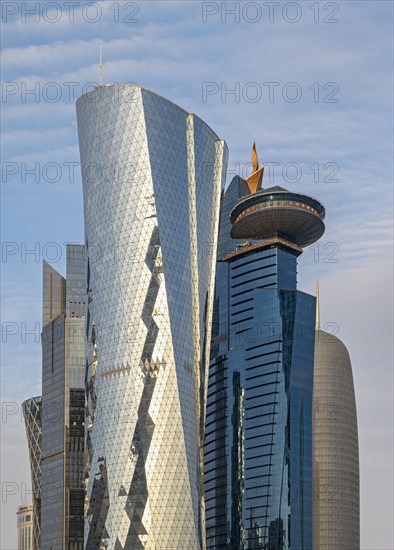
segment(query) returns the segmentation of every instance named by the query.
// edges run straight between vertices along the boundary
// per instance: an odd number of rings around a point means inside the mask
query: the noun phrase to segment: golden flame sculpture
[[[253,173],[245,180],[247,181],[250,193],[254,193],[261,190],[262,181],[263,177],[264,170],[264,166],[259,167],[258,157],[255,143],[253,143],[252,150],[252,163]]]

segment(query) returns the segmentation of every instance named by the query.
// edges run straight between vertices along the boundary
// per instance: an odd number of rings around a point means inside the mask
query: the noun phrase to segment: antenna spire
[[[99,85],[102,85],[103,83],[103,79],[102,62],[102,41],[100,41],[100,55],[99,72]]]
[[[315,331],[320,330],[320,312],[319,293],[319,284],[317,280],[316,282],[316,318]]]

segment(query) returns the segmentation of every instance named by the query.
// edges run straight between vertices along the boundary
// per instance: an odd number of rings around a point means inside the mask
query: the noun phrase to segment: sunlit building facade
[[[87,384],[87,460],[85,549],[198,550],[204,546],[204,499],[202,479],[205,382],[209,354],[220,194],[224,180],[227,152],[225,143],[199,118],[149,90],[133,85],[100,85],[77,100],[77,113],[84,195],[85,234],[88,253]]]
[[[324,232],[324,207],[315,199],[277,187],[261,189],[262,167],[258,166],[257,155],[254,150],[254,172],[247,181],[236,176],[224,194],[222,201],[208,393],[205,442],[205,492],[207,549],[312,550],[312,400],[316,297],[297,291],[297,259],[303,248],[317,240]]]
[[[33,533],[34,531],[34,521],[33,504],[29,503],[30,504],[19,505],[17,511],[17,550],[35,550]]]
[[[340,549],[345,550],[360,550],[359,462],[357,416],[352,370],[349,354],[344,344],[336,336],[326,332],[317,327],[316,337],[313,400],[313,483],[314,487],[313,512],[313,549],[324,550]]]
[[[33,520],[32,535],[32,550],[40,550],[41,526],[41,457],[42,435],[41,414],[42,416],[41,395],[27,400],[22,403],[22,408],[26,431],[28,445],[31,475],[32,491],[33,498],[32,507],[32,516]]]
[[[83,456],[84,451],[85,379],[85,290],[86,278],[84,246],[69,244],[67,248],[66,278],[44,261],[43,270],[42,391],[42,404],[41,422],[42,428],[41,465],[41,550],[83,550],[83,533],[84,479]]]

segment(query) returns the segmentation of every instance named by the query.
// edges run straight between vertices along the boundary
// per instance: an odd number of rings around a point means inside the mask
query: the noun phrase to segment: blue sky
[[[25,399],[41,392],[41,346],[37,335],[25,333],[41,323],[42,259],[53,260],[54,267],[64,272],[64,242],[83,242],[83,209],[74,99],[98,77],[99,42],[104,41],[104,82],[135,82],[153,90],[200,116],[227,142],[230,152],[228,182],[235,173],[246,174],[252,142],[256,140],[261,162],[276,163],[272,182],[319,198],[327,208],[326,231],[317,248],[306,249],[299,262],[299,288],[314,294],[315,280],[320,280],[322,326],[333,322],[351,355],[358,407],[361,477],[361,549],[366,550],[393,550],[392,527],[392,204],[393,158],[392,87],[393,5],[391,1],[285,2],[269,7],[268,2],[237,2],[75,2],[73,18],[69,2],[41,2],[35,14],[24,13],[34,9],[34,2],[2,2],[2,248],[2,425],[2,503],[1,550],[16,549],[15,512],[31,483],[24,427],[17,406]],[[37,183],[29,170],[38,169]]]

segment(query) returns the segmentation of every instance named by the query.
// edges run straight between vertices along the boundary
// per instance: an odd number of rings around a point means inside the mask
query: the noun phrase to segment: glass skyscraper
[[[41,455],[41,548],[47,550],[83,550],[83,538],[84,473],[83,464],[84,438],[85,392],[84,328],[85,324],[85,255],[83,246],[70,244],[67,249],[66,280],[52,267],[44,261],[43,270],[42,393],[41,414],[42,436]]]
[[[209,356],[220,197],[226,166],[227,151],[225,143],[199,118],[151,91],[135,85],[100,85],[77,100],[77,113],[84,196],[85,234],[88,253],[87,384],[87,459],[85,549],[198,550],[204,546],[203,470],[203,438],[206,379]]]
[[[33,499],[32,506],[33,527],[32,528],[32,550],[40,550],[41,528],[41,459],[42,431],[41,414],[42,416],[41,395],[27,400],[22,403],[22,408],[25,424],[29,453]]]
[[[312,402],[315,323],[315,298],[297,290],[297,258],[302,252],[302,248],[316,241],[324,232],[324,208],[316,199],[278,187],[261,189],[263,168],[258,166],[257,155],[253,152],[254,173],[246,180],[235,176],[223,197],[220,227],[206,421],[205,454],[205,492],[207,549],[312,550]]]

